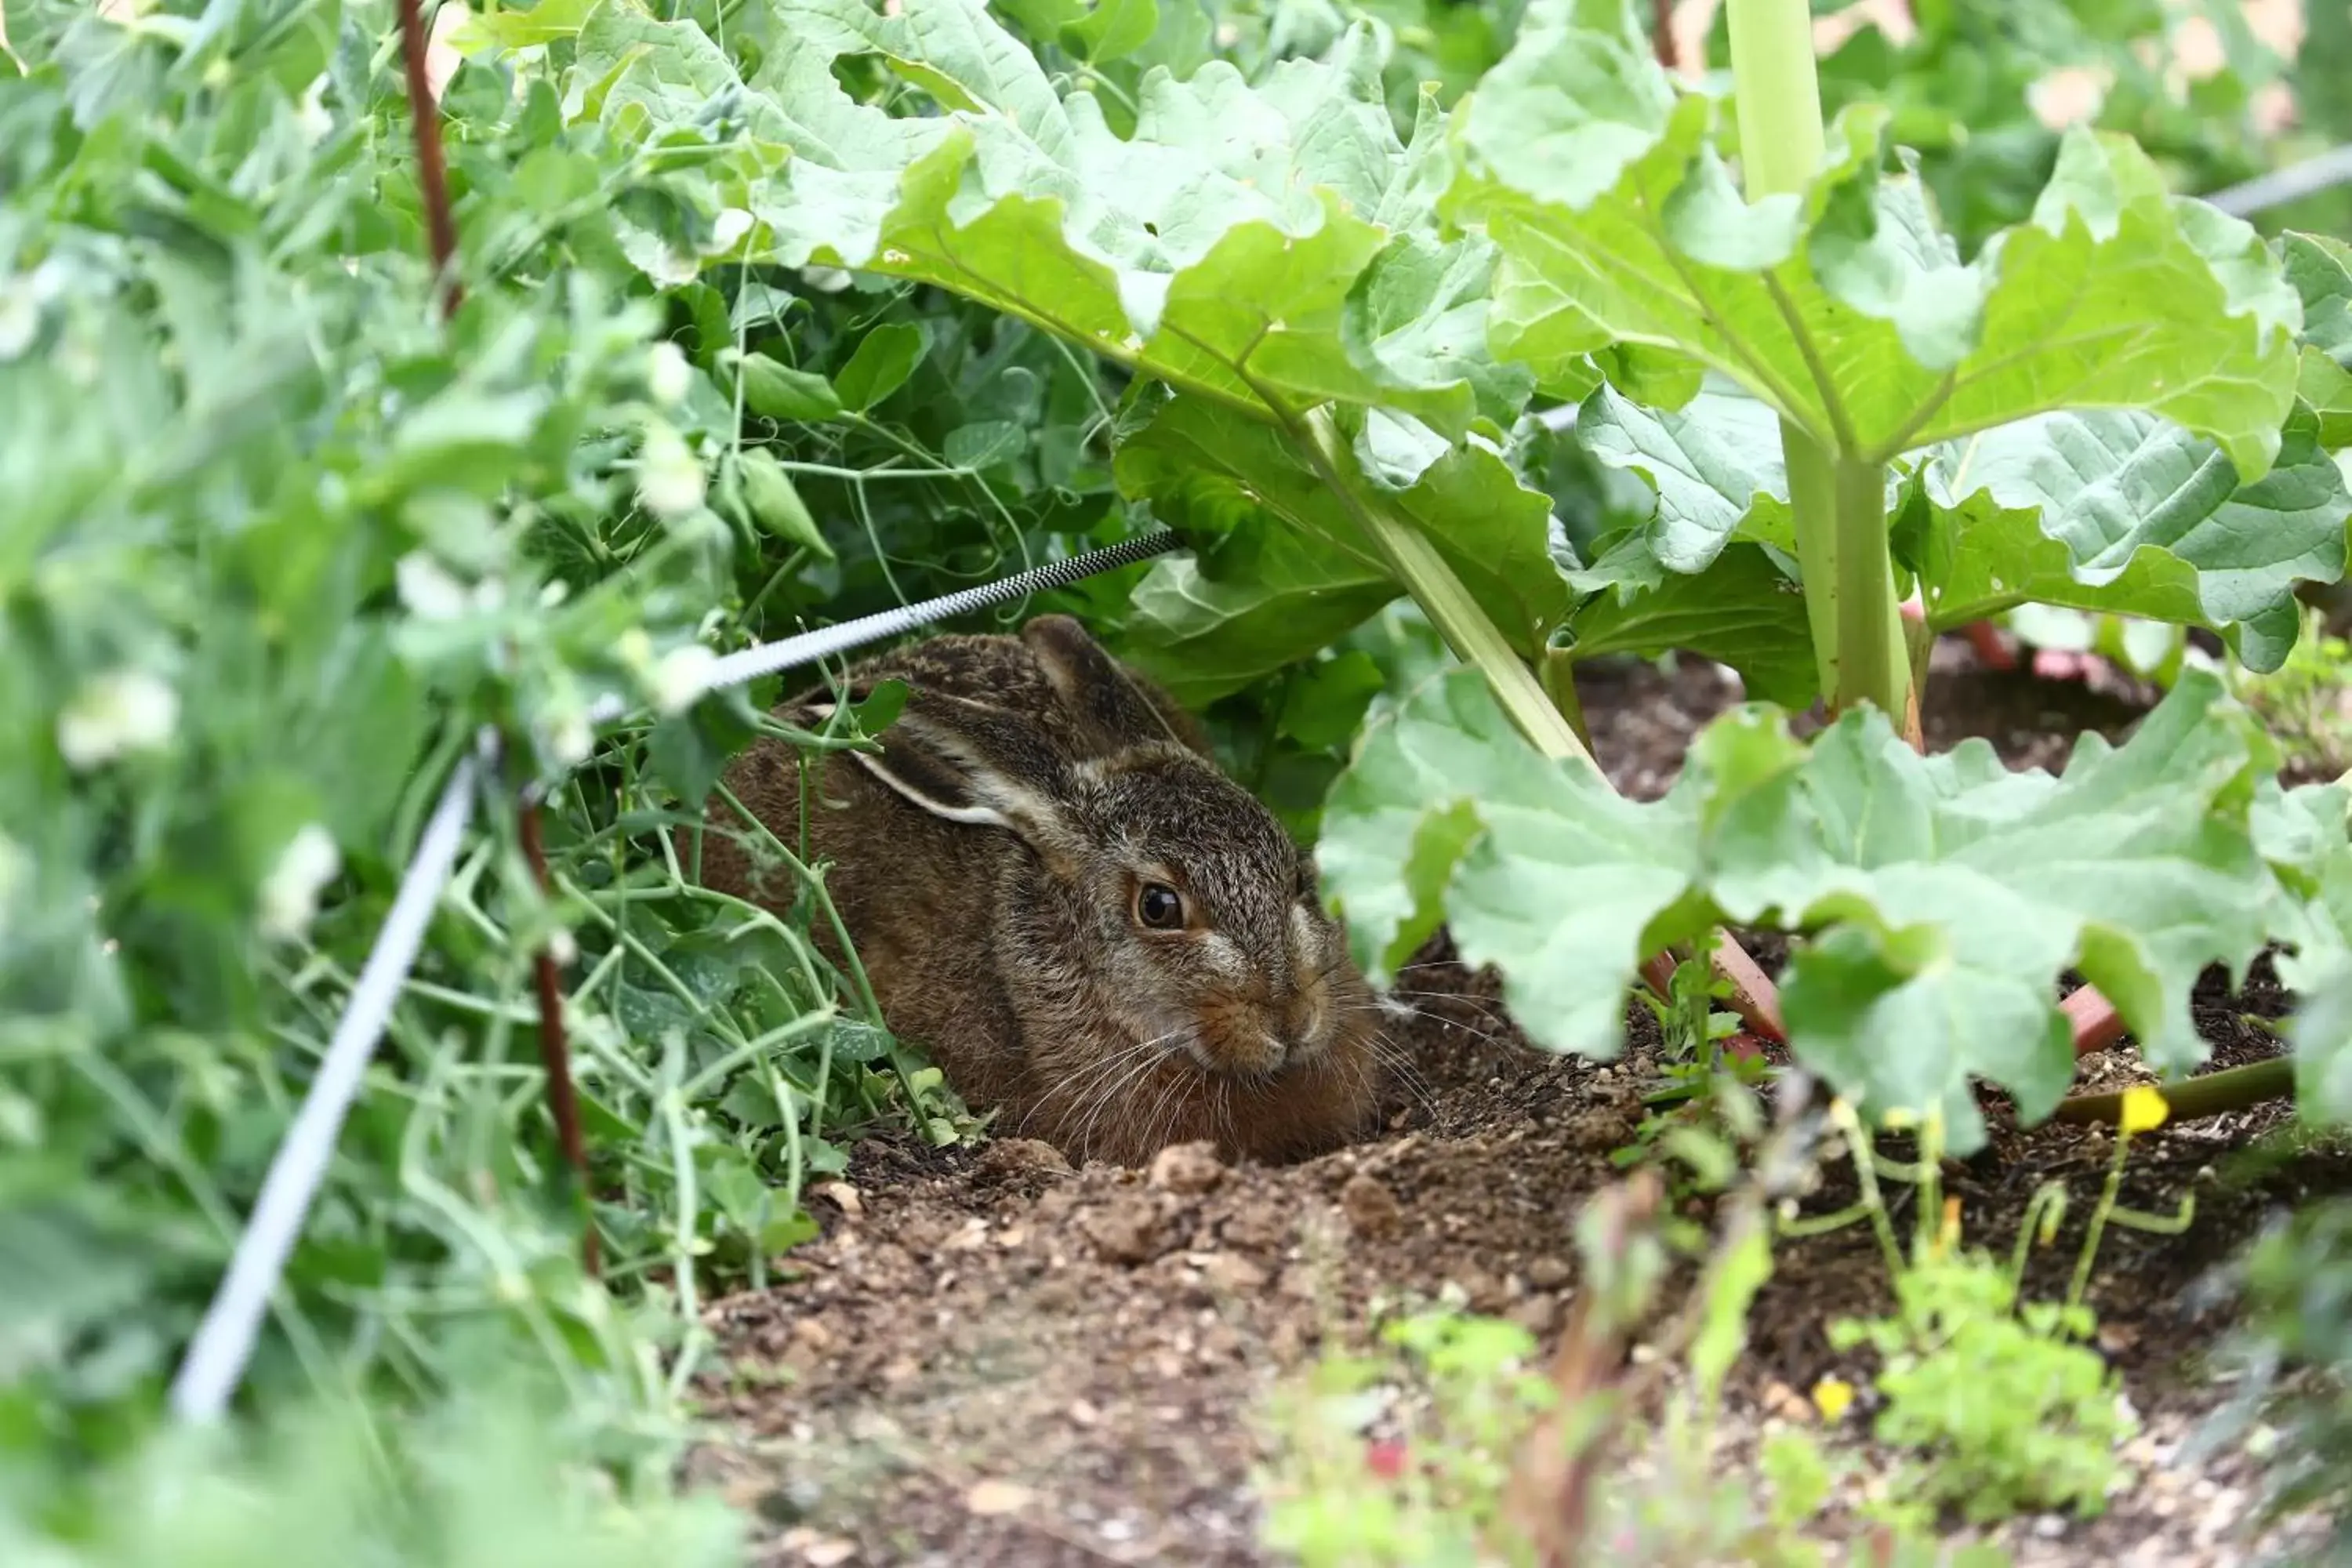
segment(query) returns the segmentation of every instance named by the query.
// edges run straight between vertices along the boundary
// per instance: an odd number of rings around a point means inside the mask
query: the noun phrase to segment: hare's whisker
[[[1064,1128],[1076,1130],[1068,1138],[1078,1158],[1089,1155],[1092,1129],[1103,1106],[1161,1057],[1163,1044],[1180,1031],[1173,1029],[1159,1036],[1137,1040],[1096,1060],[1050,1090],[1042,1104],[1062,1100],[1068,1108],[1061,1121]]]
[[[1424,1008],[1414,1007],[1409,1010],[1409,1016],[1469,1035],[1486,1044],[1500,1048],[1517,1048],[1520,1044],[1501,1032],[1502,1018],[1492,1019],[1498,1027],[1482,1028],[1471,1023]]]
[[[1112,1061],[1122,1066],[1124,1070],[1101,1073],[1081,1104],[1084,1112],[1078,1136],[1081,1145],[1091,1148],[1097,1128],[1107,1111],[1154,1067],[1165,1060],[1165,1053],[1158,1047],[1180,1031],[1173,1030],[1140,1043],[1123,1054],[1113,1054]]]
[[[1149,1060],[1163,1037],[1136,1041],[1120,1049],[1108,1053],[1055,1086],[1052,1095],[1067,1095],[1076,1100],[1108,1079],[1121,1068],[1140,1060]]]

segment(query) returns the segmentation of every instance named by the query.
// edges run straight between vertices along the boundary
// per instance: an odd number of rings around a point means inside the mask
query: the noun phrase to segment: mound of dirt
[[[1576,1287],[1570,1226],[1586,1197],[1619,1173],[1612,1155],[1634,1139],[1659,1044],[1646,1011],[1629,1009],[1627,1053],[1612,1065],[1555,1058],[1528,1047],[1500,1008],[1492,980],[1455,965],[1441,938],[1407,972],[1399,993],[1415,1010],[1392,1031],[1416,1077],[1391,1089],[1384,1133],[1359,1146],[1289,1168],[1227,1167],[1198,1146],[1168,1150],[1146,1170],[1070,1166],[1049,1147],[1016,1140],[943,1152],[886,1137],[858,1146],[845,1181],[818,1189],[823,1236],[779,1261],[782,1283],[708,1309],[723,1355],[700,1392],[720,1434],[695,1456],[692,1470],[758,1509],[764,1561],[782,1564],[1264,1564],[1252,1477],[1264,1458],[1256,1412],[1274,1382],[1396,1305],[1441,1298],[1515,1320],[1549,1344]],[[2098,1521],[2019,1520],[2001,1533],[2021,1563],[2226,1563],[2247,1549],[2227,1539],[2252,1496],[2247,1462],[2226,1455],[2196,1470],[2168,1462],[2198,1417],[2220,1402],[2195,1363],[2217,1326],[2196,1316],[2190,1288],[2281,1203],[2352,1186],[2352,1160],[2311,1155],[2237,1172],[2230,1155],[2286,1115],[2275,1107],[2161,1131],[2136,1143],[2125,1201],[2160,1213],[2193,1189],[2199,1215],[2184,1236],[2111,1230],[2092,1293],[2104,1349],[2123,1370],[2146,1426],[2127,1455],[2143,1477]],[[1729,1399],[1727,1451],[1802,1406],[1798,1391],[1843,1365],[1822,1332],[1831,1317],[1885,1310],[1889,1281],[1869,1233],[1859,1226],[1780,1247]],[[2103,1130],[2051,1124],[2021,1133],[1990,1096],[1993,1145],[1950,1174],[1972,1239],[2005,1241],[2041,1182],[2067,1182],[2074,1217],[2030,1277],[2036,1294],[2059,1295],[2112,1148]],[[1983,733],[2011,761],[2056,766],[2084,728],[2119,737],[2141,709],[2122,695],[1960,669],[1940,675],[1927,721],[1933,745]],[[1710,667],[1687,665],[1671,678],[1637,665],[1587,682],[1584,699],[1598,752],[1626,792],[1653,796],[1667,786],[1693,731],[1737,694]],[[2264,966],[2236,998],[2212,975],[2199,995],[2199,1020],[2224,1064],[2267,1055],[2284,1001]],[[2089,1083],[2112,1088],[2143,1075],[2136,1057],[2111,1052],[2086,1064]]]

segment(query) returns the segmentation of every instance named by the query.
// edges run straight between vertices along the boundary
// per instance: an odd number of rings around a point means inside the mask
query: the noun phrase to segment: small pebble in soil
[[[1214,1189],[1226,1173],[1213,1143],[1204,1141],[1174,1145],[1162,1149],[1150,1163],[1147,1181],[1153,1187],[1186,1195],[1204,1194]]]
[[[1247,1296],[1255,1294],[1266,1283],[1266,1271],[1245,1258],[1228,1253],[1215,1253],[1202,1257],[1199,1266],[1207,1282],[1216,1290],[1230,1294]]]
[[[1549,1295],[1539,1294],[1530,1296],[1513,1306],[1507,1315],[1510,1321],[1539,1337],[1548,1334],[1557,1325],[1559,1312],[1558,1300]]]
[[[1339,1194],[1341,1206],[1352,1229],[1360,1236],[1370,1238],[1393,1234],[1402,1219],[1402,1209],[1392,1193],[1379,1180],[1360,1171],[1349,1178]]]
[[[1080,1223],[1099,1255],[1108,1262],[1134,1266],[1149,1262],[1165,1249],[1161,1244],[1165,1226],[1156,1205],[1144,1194],[1129,1192],[1116,1195],[1082,1215]]]
[[[992,1139],[982,1150],[975,1165],[981,1173],[1003,1178],[1067,1175],[1072,1169],[1059,1150],[1039,1140],[1022,1138]]]
[[[1016,1483],[994,1479],[984,1479],[972,1486],[965,1495],[965,1505],[973,1515],[996,1516],[1017,1512],[1028,1506],[1034,1497],[1029,1489]]]

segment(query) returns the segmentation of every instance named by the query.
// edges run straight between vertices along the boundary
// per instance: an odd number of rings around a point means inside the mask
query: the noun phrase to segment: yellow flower
[[[2124,1091],[2121,1107],[2121,1130],[2126,1134],[2136,1134],[2152,1131],[2161,1126],[2168,1116],[2168,1104],[2160,1091],[2153,1087],[2138,1086]]]
[[[1842,1418],[1853,1401],[1854,1390],[1852,1385],[1841,1379],[1827,1376],[1817,1383],[1812,1392],[1813,1403],[1824,1422],[1834,1424]]]

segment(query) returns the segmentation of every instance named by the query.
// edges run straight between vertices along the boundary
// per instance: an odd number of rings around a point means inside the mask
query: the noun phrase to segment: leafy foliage
[[[1709,141],[1713,101],[1668,88],[1627,20],[1596,5],[1549,6],[1472,100],[1460,134],[1470,172],[1456,197],[1463,216],[1485,221],[1503,251],[1495,329],[1498,349],[1554,381],[1612,341],[1668,349],[1730,377],[1830,448],[1882,458],[2062,407],[2140,407],[2217,441],[2242,472],[2256,478],[2269,467],[2291,398],[2299,300],[2252,230],[2205,207],[2176,203],[2134,143],[2071,134],[2030,222],[2002,232],[1963,265],[1906,167],[1891,172],[1884,111],[1852,108],[1832,128],[1832,157],[1802,198],[1744,203]],[[2145,335],[2137,323],[2161,316],[2168,330]]]
[[[1326,881],[1368,966],[1389,973],[1444,915],[1466,962],[1498,965],[1513,1011],[1535,1038],[1556,1048],[1614,1054],[1624,987],[1642,956],[1725,922],[1808,932],[1783,981],[1791,1048],[1841,1090],[1878,1109],[1942,1110],[1958,1148],[1974,1148],[1982,1130],[1969,1082],[1980,1076],[2011,1091],[2026,1120],[2046,1114],[2074,1076],[2071,1036],[2053,1001],[2058,973],[2074,967],[2115,1000],[2153,1062],[2172,1067],[2200,1059],[2187,996],[2203,966],[2220,961],[2242,969],[2269,934],[2275,884],[2255,844],[2248,806],[2264,748],[2212,676],[2191,673],[2120,749],[2085,735],[2063,776],[2005,773],[1982,742],[1935,758],[1914,753],[1873,710],[1848,714],[1805,749],[1769,711],[1736,710],[1700,733],[1675,790],[1654,805],[1622,800],[1582,771],[1545,762],[1508,730],[1475,679],[1460,673],[1432,683],[1367,736],[1329,798],[1322,852]]]
[[[1891,1446],[1925,1452],[1914,1477],[1923,1504],[1958,1507],[1972,1523],[2001,1519],[2021,1511],[2065,1508],[2087,1514],[2099,1513],[2120,1467],[2115,1455],[2136,1426],[2122,1403],[2120,1381],[2093,1347],[2079,1342],[2091,1327],[2086,1310],[2041,1302],[2017,1303],[2015,1281],[1990,1258],[1945,1256],[1917,1259],[1896,1276],[1896,1310],[1885,1319],[1833,1322],[1831,1342],[1841,1350],[1867,1344],[1882,1360],[1874,1384],[1886,1402],[1874,1421],[1875,1436]]]
[[[2285,270],[2248,226],[2170,195],[2155,163],[2131,141],[2075,130],[2056,142],[2047,180],[2024,219],[1989,236],[1965,262],[1911,152],[1888,141],[1917,120],[1862,101],[1839,114],[1828,161],[1803,195],[1743,201],[1718,147],[1727,130],[1713,99],[1673,85],[1653,64],[1622,5],[1562,3],[1541,7],[1458,120],[1453,216],[1484,225],[1501,249],[1492,325],[1496,352],[1529,362],[1547,388],[1581,399],[1579,430],[1601,459],[1641,474],[1658,493],[1650,518],[1611,535],[1577,583],[1664,593],[1671,574],[1699,574],[1698,600],[1740,601],[1756,579],[1756,556],[1727,547],[1753,542],[1794,571],[1777,423],[1784,418],[1832,453],[1898,468],[1889,488],[1896,560],[1939,629],[2039,603],[2222,629],[2252,668],[2276,668],[2295,636],[2294,584],[2341,575],[2348,500],[2323,439],[2325,416],[2298,402],[2299,384],[2326,404],[2335,363],[2297,333],[2340,292],[2341,268],[2316,244],[2290,245]],[[1748,647],[1742,672],[1768,663]]]
[[[655,1550],[693,1568],[740,1562],[741,1525],[715,1498],[670,1499],[655,1467],[632,1478],[618,1509],[610,1480],[583,1463],[599,1445],[592,1409],[563,1405],[561,1384],[481,1366],[470,1391],[392,1421],[370,1420],[356,1408],[310,1401],[278,1413],[255,1436],[222,1431],[177,1431],[104,1474],[71,1557],[61,1554],[31,1517],[43,1499],[0,1489],[0,1546],[11,1562],[121,1568],[248,1563],[258,1542],[297,1561],[614,1565],[639,1562]]]
[[[694,207],[672,163],[565,120],[553,85],[465,66],[443,97],[467,284],[463,309],[437,325],[388,6],[310,4],[117,21],[82,6],[11,5],[0,110],[0,266],[12,316],[0,352],[0,465],[20,497],[0,532],[0,710],[10,761],[0,772],[0,1253],[12,1263],[0,1322],[0,1441],[29,1521],[98,1545],[97,1464],[135,1449],[322,1050],[435,794],[486,722],[518,738],[511,777],[592,763],[548,807],[555,899],[538,895],[504,808],[486,811],[300,1245],[250,1382],[264,1407],[300,1386],[397,1400],[442,1386],[460,1330],[506,1336],[497,1355],[551,1363],[582,1421],[641,1425],[675,1399],[660,1356],[692,1348],[677,1316],[633,1313],[579,1273],[579,1212],[535,1099],[529,962],[541,942],[582,957],[567,997],[611,1259],[633,1271],[661,1257],[690,1305],[698,1268],[752,1271],[804,1229],[803,1176],[840,1158],[826,1128],[880,1110],[886,1043],[803,937],[810,914],[721,910],[677,887],[654,842],[670,802],[647,772],[690,772],[698,737],[748,731],[743,697],[683,715],[740,560],[761,543],[708,470],[740,462],[732,405],[659,340],[666,314],[614,227],[692,245]],[[586,715],[605,696],[655,714],[600,742]],[[814,559],[772,468],[757,509]]]

